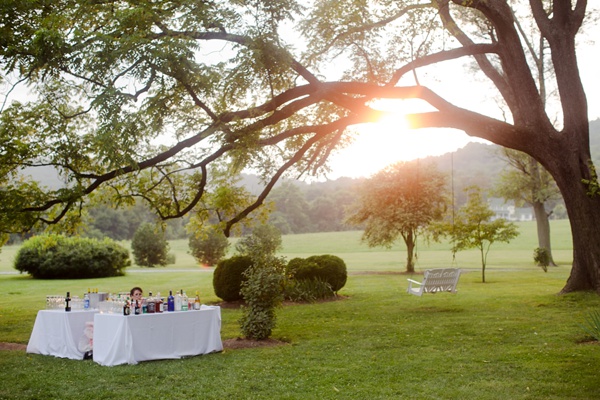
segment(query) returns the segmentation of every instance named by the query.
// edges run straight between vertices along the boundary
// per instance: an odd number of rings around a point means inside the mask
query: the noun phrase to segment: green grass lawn
[[[111,399],[131,397],[143,399],[191,398],[216,399],[600,399],[600,344],[589,341],[580,325],[590,310],[600,307],[600,297],[589,292],[557,296],[569,274],[570,243],[567,224],[552,224],[554,252],[560,265],[545,273],[531,262],[535,241],[534,224],[522,224],[523,236],[510,245],[498,244],[490,253],[486,284],[482,284],[476,252],[458,253],[455,265],[465,270],[458,285],[458,294],[428,294],[420,298],[406,294],[406,275],[399,275],[405,255],[400,248],[391,250],[369,249],[358,242],[360,232],[285,236],[283,253],[287,258],[327,253],[340,255],[348,264],[350,275],[338,301],[285,306],[278,310],[278,323],[272,337],[287,343],[281,346],[246,349],[226,349],[221,353],[183,359],[147,362],[132,366],[101,367],[95,363],[28,354],[17,350],[0,352],[0,399]],[[44,308],[45,294],[81,293],[89,287],[115,292],[139,285],[153,292],[184,288],[189,294],[199,289],[204,303],[218,302],[212,289],[212,269],[200,267],[182,255],[186,250],[183,243],[172,243],[178,264],[146,272],[134,266],[125,277],[67,281],[37,281],[23,275],[0,274],[0,342],[27,343],[38,308]],[[441,244],[421,246],[418,270],[452,264],[451,253]],[[238,337],[238,309],[222,308],[222,339]],[[4,263],[14,250],[6,247],[1,254],[0,271],[11,271]]]

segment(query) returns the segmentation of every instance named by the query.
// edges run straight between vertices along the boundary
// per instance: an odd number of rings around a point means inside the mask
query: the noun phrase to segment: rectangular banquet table
[[[220,306],[204,306],[199,310],[134,315],[108,314],[102,313],[96,314],[94,318],[93,353],[93,360],[101,365],[108,366],[123,364],[135,364],[142,361],[161,359],[171,359],[222,351],[223,347],[220,335],[221,323],[221,317]]]
[[[27,348],[27,353],[32,353],[74,359],[83,359],[84,353],[79,350],[79,344],[84,334],[86,322],[92,322],[98,310],[81,310],[66,312],[63,310],[40,310],[37,315]]]

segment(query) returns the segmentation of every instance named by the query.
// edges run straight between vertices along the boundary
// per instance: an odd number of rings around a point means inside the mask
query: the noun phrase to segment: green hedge
[[[230,258],[221,260],[215,269],[213,276],[213,286],[216,296],[226,301],[232,301],[241,300],[242,296],[240,293],[242,282],[245,280],[244,273],[252,264],[252,259],[248,256],[235,256]]]
[[[287,274],[289,278],[299,280],[312,280],[314,279],[328,283],[330,285],[333,292],[338,292],[345,284],[347,280],[347,269],[344,261],[340,258],[333,255],[315,255],[305,259],[295,258],[289,261],[287,267]]]
[[[21,272],[30,273],[34,278],[47,279],[80,279],[119,276],[125,275],[123,269],[131,264],[128,250],[109,239],[100,240],[87,238],[67,237],[60,235],[40,235],[32,238],[23,243],[15,259],[14,268]]]

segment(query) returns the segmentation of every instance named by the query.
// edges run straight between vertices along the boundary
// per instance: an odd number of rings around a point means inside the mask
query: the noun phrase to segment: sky
[[[431,156],[435,156],[455,151],[471,141],[484,142],[480,139],[470,137],[461,131],[444,129],[408,130],[404,125],[403,113],[415,111],[404,103],[398,102],[387,106],[386,111],[397,112],[397,116],[375,124],[357,126],[353,127],[358,133],[354,143],[330,158],[331,173],[327,174],[327,179],[336,179],[340,177],[369,177],[383,168],[398,161],[404,161]],[[475,82],[462,65],[456,62],[452,65],[444,64],[447,74],[446,80],[436,80],[425,75],[421,82],[457,105],[474,111],[483,112],[493,117],[501,118],[499,109],[494,99],[490,98],[488,91],[482,89],[481,82]],[[589,120],[600,119],[600,76],[597,69],[600,64],[600,46],[594,42],[594,38],[600,38],[600,25],[587,26],[585,32],[581,36],[577,51],[581,76],[588,100]]]

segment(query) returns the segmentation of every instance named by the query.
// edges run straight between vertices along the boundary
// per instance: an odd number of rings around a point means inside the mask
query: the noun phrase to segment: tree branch
[[[498,53],[498,46],[495,44],[475,44],[450,50],[446,50],[420,57],[406,64],[395,72],[386,86],[395,86],[401,78],[408,72],[417,68],[455,59],[466,56],[471,56],[489,53]]]

